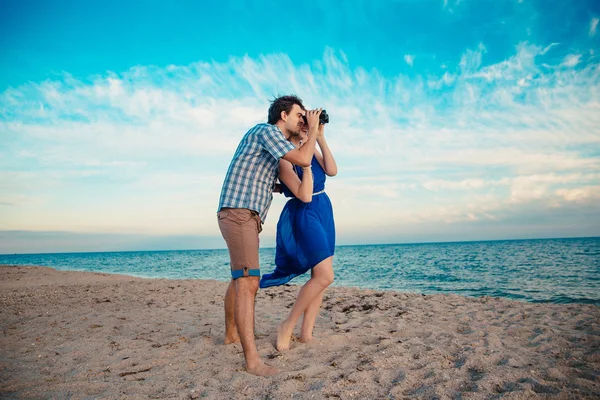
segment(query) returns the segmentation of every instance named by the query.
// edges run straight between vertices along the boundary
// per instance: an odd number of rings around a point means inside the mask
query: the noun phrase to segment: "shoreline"
[[[279,353],[273,346],[277,325],[285,318],[300,286],[292,285],[259,290],[256,302],[256,342],[261,357],[282,372],[271,378],[257,378],[245,372],[240,344],[223,345],[223,297],[227,283],[215,280],[146,278],[95,272],[61,271],[48,267],[0,266],[0,361],[1,371],[0,397],[13,398],[282,398],[455,398],[484,399],[496,397],[515,399],[546,398],[597,398],[600,394],[600,306],[578,303],[531,303],[487,296],[478,298],[447,294],[430,295],[332,286],[327,290],[314,332],[320,343],[309,345],[293,342],[290,351]]]
[[[530,304],[584,304],[600,306],[600,300],[586,297],[574,297],[567,295],[559,295],[560,301],[529,299],[513,294],[501,295],[479,294],[477,295],[473,294],[457,293],[456,291],[440,292],[431,292],[425,293],[417,291],[403,290],[394,288],[361,287],[338,284],[336,279],[330,287],[331,288],[353,289],[420,295],[428,296],[441,295],[455,295],[468,298],[477,299],[484,297],[505,299],[507,300]],[[226,279],[178,277],[150,276],[142,274],[127,274],[122,272],[100,271],[95,271],[87,269],[72,269],[68,267],[45,265],[23,264],[0,264],[0,268],[11,267],[35,267],[48,268],[63,272],[84,272],[111,275],[152,280],[170,280],[175,281],[182,280],[201,281],[230,282]],[[301,279],[297,279],[286,284],[286,286],[299,287],[306,283]]]

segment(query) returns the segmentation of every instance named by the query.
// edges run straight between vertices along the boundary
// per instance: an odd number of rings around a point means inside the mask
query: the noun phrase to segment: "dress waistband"
[[[325,190],[321,190],[321,191],[316,192],[311,195],[314,196],[325,193]]]

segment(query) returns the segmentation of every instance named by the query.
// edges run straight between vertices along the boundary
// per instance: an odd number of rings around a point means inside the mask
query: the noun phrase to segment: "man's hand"
[[[318,109],[310,110],[306,112],[306,116],[309,128],[308,136],[309,135],[316,135],[318,134],[319,124],[319,118],[322,111],[321,107]]]

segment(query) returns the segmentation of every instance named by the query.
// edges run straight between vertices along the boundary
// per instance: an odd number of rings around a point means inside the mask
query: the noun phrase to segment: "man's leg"
[[[226,326],[229,322],[231,327],[236,327],[237,335],[241,342],[246,362],[246,368],[249,373],[262,376],[276,375],[277,370],[263,363],[259,358],[254,338],[254,319],[255,297],[258,289],[260,273],[259,262],[259,234],[262,228],[260,218],[257,213],[244,209],[223,209],[218,213],[220,229],[229,249],[232,278],[225,297]],[[235,337],[227,337],[234,332],[226,327],[226,341]],[[233,314],[233,323],[229,320]]]
[[[240,341],[240,339],[235,322],[234,312],[236,299],[236,288],[235,281],[231,280],[226,292],[225,297],[225,337],[224,344],[236,343]]]
[[[251,276],[246,277],[241,277],[235,280],[236,301],[235,302],[235,320],[245,357],[247,371],[252,374],[262,376],[270,376],[279,373],[276,369],[263,363],[258,354],[255,342],[254,333],[254,324],[255,296],[257,292],[259,284],[259,277]]]
[[[333,282],[334,276],[332,263],[333,257],[329,257],[313,268],[313,275],[309,281],[301,288],[296,301],[287,319],[281,323],[278,329],[277,346],[277,350],[281,351],[289,349],[290,338],[298,318],[306,311],[309,306],[323,291],[327,287]]]

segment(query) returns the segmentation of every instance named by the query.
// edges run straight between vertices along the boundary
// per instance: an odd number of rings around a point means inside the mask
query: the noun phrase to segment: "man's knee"
[[[259,283],[259,278],[254,276],[248,276],[246,277],[240,277],[235,280],[236,286],[236,294],[254,294],[258,291]]]

